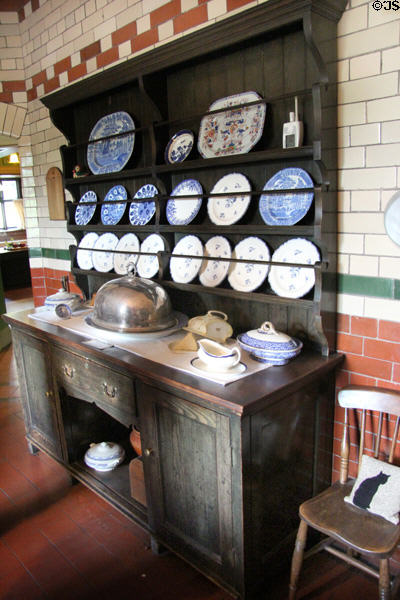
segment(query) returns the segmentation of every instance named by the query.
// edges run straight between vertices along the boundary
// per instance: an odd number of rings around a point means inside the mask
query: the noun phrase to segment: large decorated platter
[[[262,194],[259,203],[259,210],[262,218],[267,225],[276,226],[290,226],[300,221],[307,213],[311,206],[314,195],[313,191],[307,191],[300,193],[292,193]],[[309,174],[304,169],[292,167],[294,168],[284,168],[273,175],[265,184],[263,190],[268,191],[275,190],[313,188],[313,182]]]
[[[87,161],[89,168],[94,175],[117,172],[122,170],[129,160],[133,151],[135,136],[134,130],[135,126],[132,117],[127,113],[123,111],[119,111],[106,115],[98,120],[91,132],[89,138],[89,142],[87,150]],[[126,132],[126,135],[117,135]]]
[[[300,298],[309,292],[315,284],[315,272],[313,268],[291,266],[287,266],[272,265],[268,278],[269,283],[273,291],[279,296],[291,298]],[[272,257],[272,262],[283,262],[313,265],[320,260],[320,254],[318,249],[313,243],[306,239],[302,238],[294,238],[285,242],[276,249]]]
[[[240,220],[247,210],[251,197],[249,193],[251,189],[250,183],[246,177],[239,173],[231,173],[222,177],[213,187],[211,194],[217,194],[208,199],[207,209],[210,220],[217,225],[230,225],[235,223]],[[226,196],[219,195],[227,192]]]
[[[140,202],[131,202],[129,210],[129,219],[131,224],[136,226],[137,225],[141,226],[150,222],[155,213],[156,209],[155,201],[149,201],[147,202],[144,201]],[[145,184],[134,194],[134,199],[154,198],[158,193],[158,189],[152,184]]]
[[[256,92],[249,91],[219,99],[212,103],[209,108],[209,113],[202,118],[200,125],[198,140],[198,151],[203,158],[210,158],[245,153],[249,152],[260,139],[263,131],[266,111],[266,104]],[[260,99],[260,103],[236,108],[230,107],[255,102]]]
[[[170,271],[172,280],[179,283],[188,283],[194,280],[199,272],[202,264],[203,250],[203,246],[201,241],[197,236],[191,235],[187,235],[180,239],[174,247],[170,261]]]
[[[131,271],[129,267],[131,264],[136,265],[138,258],[138,254],[135,253],[139,251],[140,245],[138,237],[133,233],[128,233],[121,237],[116,246],[115,249],[125,253],[114,253],[113,260],[114,271],[118,274],[124,275]],[[127,252],[132,252],[132,254],[127,254]]]
[[[269,264],[256,264],[251,262],[252,260],[269,262],[270,258],[270,252],[266,243],[261,239],[254,236],[243,238],[235,247],[232,256],[234,258],[244,260],[249,260],[249,262],[240,262],[232,263],[229,270],[228,280],[233,289],[244,292],[250,292],[261,286],[267,276],[269,269]]]
[[[80,226],[84,226],[88,224],[92,219],[96,209],[96,204],[86,204],[89,203],[97,203],[97,194],[93,191],[88,191],[84,193],[80,199],[75,211],[75,220],[76,224]]]
[[[123,185],[114,185],[107,193],[104,199],[104,203],[101,208],[101,220],[104,225],[115,225],[119,223],[125,211],[126,206],[126,202],[118,202],[121,200],[127,200],[127,191]]]
[[[196,216],[201,208],[203,190],[200,182],[194,179],[187,179],[178,184],[173,190],[166,206],[166,215],[168,222],[172,225],[188,225]],[[190,196],[196,196],[193,198]]]
[[[229,241],[225,237],[217,235],[209,239],[206,243],[204,249],[204,256],[213,257],[213,259],[208,260],[204,260],[200,270],[199,277],[200,282],[203,286],[212,287],[218,286],[224,280],[228,273],[230,262],[227,260],[222,261],[217,259],[220,257],[227,259],[231,258],[231,249]]]

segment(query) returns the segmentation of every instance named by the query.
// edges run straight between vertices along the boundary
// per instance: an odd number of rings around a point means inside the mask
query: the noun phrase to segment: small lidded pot
[[[111,442],[103,442],[99,443],[92,443],[86,452],[84,458],[86,465],[98,471],[104,472],[113,470],[116,467],[123,462],[125,455],[125,451],[119,444]]]
[[[258,361],[278,365],[284,365],[299,354],[303,345],[301,341],[282,332],[276,331],[272,323],[267,321],[261,325],[259,329],[249,331],[239,335],[237,339],[241,348],[249,352],[252,358]]]

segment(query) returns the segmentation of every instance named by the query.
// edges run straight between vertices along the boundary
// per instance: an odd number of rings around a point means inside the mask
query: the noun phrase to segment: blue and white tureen
[[[237,338],[239,344],[241,348],[249,352],[252,358],[258,361],[269,363],[276,365],[284,365],[299,354],[303,345],[301,341],[282,332],[276,331],[271,322],[264,322],[259,329],[248,331],[247,333],[239,334]]]
[[[92,443],[84,456],[84,461],[86,465],[98,471],[104,472],[113,470],[116,467],[123,462],[125,455],[125,451],[119,444],[111,442],[102,442],[98,443]]]

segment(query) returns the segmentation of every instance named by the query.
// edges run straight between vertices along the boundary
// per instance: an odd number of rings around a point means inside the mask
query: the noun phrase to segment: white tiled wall
[[[399,247],[391,241],[385,233],[383,211],[400,182],[400,108],[399,85],[400,53],[400,10],[374,10],[371,2],[364,0],[350,0],[338,26],[338,86],[339,236],[339,271],[345,275],[362,275],[400,279]],[[99,40],[102,51],[110,49],[112,33],[135,20],[138,35],[151,28],[151,12],[169,4],[165,0],[41,0],[39,9],[31,12],[29,2],[25,7],[26,18],[19,24],[16,13],[0,13],[0,93],[4,82],[25,79],[29,91],[34,77],[44,70],[48,79],[54,77],[54,64],[71,56],[71,67],[81,64],[80,50]],[[27,103],[27,92],[14,91],[13,103],[29,109],[20,140],[25,204],[30,245],[54,248],[67,248],[72,240],[64,225],[48,219],[45,177],[49,166],[61,166],[57,148],[64,140],[51,124],[47,111],[38,98]],[[343,295],[339,297],[339,311],[368,316],[375,310],[375,316],[400,321],[399,302]],[[208,0],[206,4],[209,23],[228,17],[228,0]],[[159,45],[174,38],[172,19],[158,25]],[[181,0],[181,12],[187,12],[205,3],[198,0]],[[132,57],[130,41],[119,44],[119,60]],[[99,69],[93,57],[86,64],[88,76]],[[256,0],[237,9],[244,10],[268,0]],[[68,73],[60,74],[60,86],[68,85]],[[46,92],[42,82],[37,89],[39,97]],[[35,259],[37,266],[43,259]]]

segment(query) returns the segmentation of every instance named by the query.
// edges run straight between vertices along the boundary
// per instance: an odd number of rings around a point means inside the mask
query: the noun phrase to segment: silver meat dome
[[[152,280],[136,277],[133,272],[125,276],[107,282],[100,287],[95,297],[93,311],[86,321],[91,325],[99,328],[113,331],[130,333],[160,331],[175,325],[177,320],[174,315],[168,294],[161,286]]]

